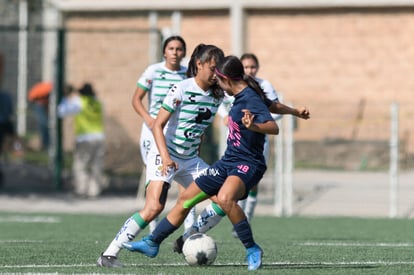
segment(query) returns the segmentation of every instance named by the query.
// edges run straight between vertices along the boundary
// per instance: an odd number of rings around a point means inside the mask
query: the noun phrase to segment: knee
[[[237,202],[229,197],[229,196],[224,195],[221,195],[217,196],[217,202],[216,202],[225,213],[229,213],[233,207],[237,204]]]
[[[160,204],[153,204],[149,205],[146,205],[142,211],[141,212],[141,213],[143,217],[146,221],[150,221],[156,218],[164,209],[164,205]]]

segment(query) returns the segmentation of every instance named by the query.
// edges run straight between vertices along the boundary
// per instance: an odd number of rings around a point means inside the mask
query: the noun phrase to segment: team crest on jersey
[[[173,101],[173,105],[176,107],[180,105],[181,104],[181,100],[175,99]]]

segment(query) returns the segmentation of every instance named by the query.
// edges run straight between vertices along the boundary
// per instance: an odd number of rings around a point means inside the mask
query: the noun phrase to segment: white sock
[[[190,236],[195,233],[199,232],[200,233],[205,233],[218,224],[225,215],[224,211],[216,204],[214,203],[210,203],[210,204],[206,206],[206,207],[199,215],[196,222],[194,224],[190,230],[183,235],[183,239],[185,240]]]
[[[149,223],[149,233],[152,234],[156,227],[157,227],[159,219],[158,215],[156,218]]]
[[[240,200],[239,199],[238,204],[242,209],[244,211],[246,204],[246,200],[248,199],[243,199],[245,200]]]
[[[246,200],[246,204],[244,210],[246,216],[248,221],[250,222],[253,217],[254,212],[257,202],[257,196],[251,196],[249,195]]]
[[[117,257],[118,254],[122,248],[122,243],[132,241],[135,237],[141,230],[141,229],[132,217],[130,217],[124,224],[113,240],[103,254],[103,255],[108,256],[112,256]]]
[[[191,230],[192,227],[195,221],[196,217],[196,209],[197,208],[193,207],[188,214],[185,220],[184,221],[184,233],[190,230]]]

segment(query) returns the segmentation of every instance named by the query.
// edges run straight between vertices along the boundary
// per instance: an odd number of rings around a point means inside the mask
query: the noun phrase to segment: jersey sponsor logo
[[[196,118],[195,119],[196,123],[202,123],[203,120],[207,120],[211,118],[212,117],[212,113],[210,109],[206,108],[199,108],[199,112]]]
[[[197,96],[193,94],[188,97],[188,98],[190,102],[195,103],[196,102],[195,97]]]
[[[176,85],[172,84],[169,90],[169,93],[174,93],[176,91],[177,87]]]
[[[208,168],[206,169],[205,169],[201,172],[200,173],[198,176],[198,177],[203,176],[216,176],[221,174],[219,173],[218,169],[212,168]]]

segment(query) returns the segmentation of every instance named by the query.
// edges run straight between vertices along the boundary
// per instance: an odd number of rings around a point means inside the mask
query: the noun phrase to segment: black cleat
[[[123,264],[117,260],[117,257],[113,256],[105,256],[101,254],[97,261],[97,266],[101,267],[116,268],[123,267]]]
[[[182,254],[182,251],[184,243],[183,236],[181,236],[177,239],[176,239],[173,245],[173,251],[177,253]]]

